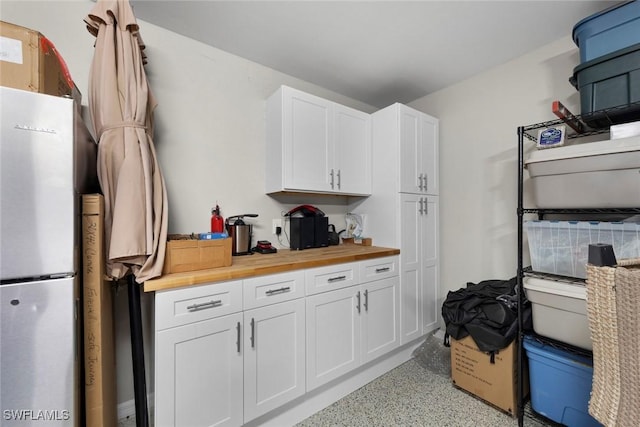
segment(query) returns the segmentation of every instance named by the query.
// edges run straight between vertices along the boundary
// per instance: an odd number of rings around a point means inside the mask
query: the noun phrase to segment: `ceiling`
[[[381,108],[395,102],[407,103],[517,57],[555,40],[570,35],[575,24],[582,19],[619,2],[612,1],[376,1],[209,1],[130,0],[137,18],[376,107]]]

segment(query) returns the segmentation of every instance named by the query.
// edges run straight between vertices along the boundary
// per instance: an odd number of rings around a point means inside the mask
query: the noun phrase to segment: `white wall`
[[[440,294],[442,302],[448,291],[465,287],[467,283],[490,279],[506,279],[516,276],[517,269],[517,127],[555,119],[551,109],[552,101],[559,100],[573,112],[579,113],[579,93],[567,82],[579,60],[578,50],[569,35],[526,55],[462,82],[412,102],[410,106],[440,118],[441,282]],[[524,146],[528,151],[535,145],[530,142]]]
[[[333,196],[270,197],[264,194],[264,177],[265,101],[282,83],[367,112],[373,112],[375,108],[149,24],[139,20],[149,62],[146,69],[151,88],[159,103],[155,113],[155,143],[160,164],[166,180],[169,202],[169,233],[186,233],[208,231],[211,209],[218,200],[224,217],[247,213],[258,213],[259,217],[249,221],[254,224],[254,241],[267,238],[276,244],[275,236],[270,236],[272,219],[280,217],[282,212],[303,202],[319,206],[340,231],[345,226],[346,198]],[[95,3],[88,0],[60,1],[4,1],[0,2],[0,19],[40,31],[52,41],[64,58],[76,83],[83,95],[83,106],[88,104],[88,82],[94,39],[86,30],[83,20]],[[121,404],[130,402],[133,397],[126,288],[122,288],[116,299],[117,400]],[[142,295],[145,340],[150,339],[151,309],[152,295]],[[148,391],[153,391],[152,376],[152,344],[146,341]]]
[[[279,216],[281,211],[302,202],[310,202],[321,207],[340,230],[347,203],[340,197],[306,198],[272,198],[263,194],[264,159],[264,100],[282,83],[369,112],[374,108],[140,21],[149,60],[147,74],[159,104],[156,114],[155,143],[167,184],[170,207],[169,230],[172,234],[204,231],[208,228],[210,208],[219,200],[224,216],[246,213],[258,213],[255,237],[274,240],[269,234],[271,219]],[[573,112],[578,112],[578,94],[566,81],[579,61],[577,49],[569,36],[525,56],[411,103],[414,107],[440,119],[441,223],[441,298],[447,292],[484,279],[514,277],[516,270],[517,126],[552,119],[551,102],[558,98]],[[73,77],[84,96],[83,104],[87,105],[89,68],[93,52],[93,41],[82,20],[95,4],[89,0],[36,2],[24,1],[0,1],[0,19],[40,30],[51,40],[66,59]],[[125,290],[116,299],[118,386],[118,403],[133,400]],[[143,295],[145,337],[149,339],[150,295]],[[148,379],[153,366],[147,361]],[[146,356],[152,357],[147,343]]]

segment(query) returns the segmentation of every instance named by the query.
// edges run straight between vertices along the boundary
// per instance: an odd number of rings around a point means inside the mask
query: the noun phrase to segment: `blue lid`
[[[585,28],[585,24],[596,19],[607,19],[602,16],[610,13],[615,10],[633,3],[637,3],[640,7],[640,1],[634,0],[626,1],[609,7],[599,12],[589,16],[581,20],[576,24],[574,26],[572,33],[572,37],[576,45],[579,46],[579,41],[578,32]],[[628,15],[628,13],[621,12],[625,14],[621,16],[628,18],[622,21],[623,23],[629,19],[633,19],[633,15]],[[603,21],[603,25],[608,26],[614,26],[619,24],[619,22],[610,22],[604,23]],[[615,15],[608,19],[614,21],[620,21],[620,15]]]
[[[593,361],[587,357],[557,348],[551,345],[543,343],[530,336],[525,336],[523,343],[525,350],[540,357],[564,364],[580,370],[588,371],[593,369]]]

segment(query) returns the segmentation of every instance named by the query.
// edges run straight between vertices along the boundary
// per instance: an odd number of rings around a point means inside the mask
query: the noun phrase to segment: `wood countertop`
[[[144,282],[144,292],[167,290],[206,283],[239,279],[243,278],[316,267],[350,262],[395,255],[400,253],[399,249],[370,246],[364,246],[355,244],[347,245],[340,245],[296,251],[298,250],[279,249],[277,253],[271,254],[256,254],[243,256],[234,256],[232,266],[211,269],[169,274]]]

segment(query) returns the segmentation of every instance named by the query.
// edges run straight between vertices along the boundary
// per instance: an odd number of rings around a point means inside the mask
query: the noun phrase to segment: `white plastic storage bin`
[[[629,208],[640,206],[640,136],[572,145],[533,151],[524,163],[529,172],[534,202],[537,208]]]
[[[586,266],[588,259],[588,245],[592,243],[612,244],[617,259],[640,257],[640,223],[620,222],[556,221],[526,221],[524,225],[527,233],[531,262],[533,271],[586,279]]]
[[[592,345],[587,314],[586,295],[585,283],[573,282],[527,276],[523,280],[523,284],[527,298],[531,302],[532,312],[533,329],[537,334],[588,350],[592,350]]]

